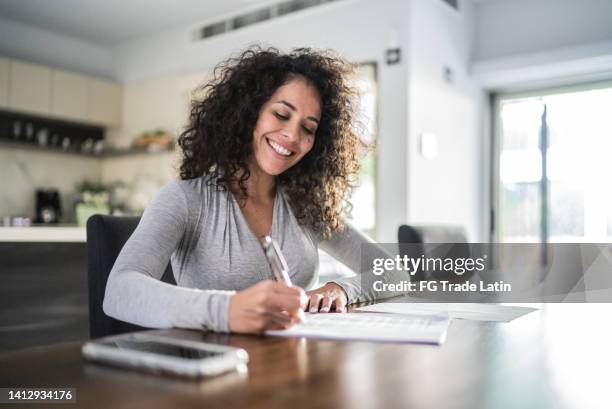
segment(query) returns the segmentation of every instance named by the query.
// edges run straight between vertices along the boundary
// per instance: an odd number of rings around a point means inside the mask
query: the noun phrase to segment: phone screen
[[[113,347],[119,349],[133,351],[139,351],[153,353],[168,356],[187,359],[200,359],[219,356],[223,354],[222,352],[212,351],[208,351],[201,349],[197,349],[155,341],[145,340],[119,340],[121,341],[103,342],[105,346]]]

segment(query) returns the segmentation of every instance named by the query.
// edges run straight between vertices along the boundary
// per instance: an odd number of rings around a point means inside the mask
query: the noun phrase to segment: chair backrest
[[[470,257],[471,253],[465,230],[463,226],[449,225],[434,225],[421,224],[419,225],[400,225],[398,232],[399,251],[401,256],[407,255],[408,257],[417,258],[422,256],[431,257],[443,257],[460,258]],[[416,272],[413,276],[413,280],[422,280],[436,278],[448,278],[446,273],[434,272],[425,273],[421,270]],[[444,246],[438,247],[425,245],[433,243],[443,243],[447,244],[456,243],[464,243],[464,245],[458,245],[452,246],[450,253],[448,246]],[[451,274],[449,278],[455,278]]]
[[[467,235],[463,226],[455,225],[417,224],[415,225],[400,225],[398,232],[398,243],[468,243]]]
[[[87,224],[88,273],[89,314],[90,336],[94,338],[146,329],[145,328],[114,319],[104,314],[102,307],[107,281],[112,268],[119,253],[139,223],[141,217],[130,217],[99,215],[94,215],[88,219]],[[161,281],[176,285],[171,267],[169,262]]]

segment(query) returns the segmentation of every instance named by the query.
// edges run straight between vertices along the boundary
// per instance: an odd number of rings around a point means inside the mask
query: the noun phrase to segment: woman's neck
[[[255,172],[251,171],[251,175],[247,181],[247,188],[248,200],[250,199],[258,203],[267,202],[274,199],[276,191],[276,180],[274,176],[266,175],[261,172]]]
[[[246,182],[247,192],[247,200],[250,200],[256,203],[266,203],[274,200],[276,193],[276,177],[263,172],[256,164],[249,163],[249,169],[250,175]],[[232,188],[233,193],[241,194],[239,187],[237,185]]]

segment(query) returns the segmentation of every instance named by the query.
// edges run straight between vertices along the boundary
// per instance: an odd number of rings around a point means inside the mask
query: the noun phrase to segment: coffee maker
[[[50,224],[54,224],[58,223],[61,216],[61,209],[59,192],[54,189],[38,189],[36,192],[36,218],[35,223]]]

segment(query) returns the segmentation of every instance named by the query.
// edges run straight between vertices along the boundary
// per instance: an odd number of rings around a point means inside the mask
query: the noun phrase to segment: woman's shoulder
[[[209,174],[201,177],[189,179],[175,180],[169,183],[163,187],[160,193],[164,195],[168,201],[182,201],[185,207],[193,211],[201,211],[205,209],[211,210],[210,207],[218,206],[219,196],[224,194],[224,190],[217,187],[215,178]]]
[[[195,223],[201,219],[201,215],[209,212],[211,205],[214,206],[214,200],[211,196],[217,190],[207,182],[211,178],[205,177],[180,180],[173,180],[162,187],[157,193],[150,204],[146,209],[151,213],[164,213],[173,214],[175,218],[181,218],[190,224]]]
[[[197,201],[201,200],[203,196],[206,196],[210,194],[215,194],[218,190],[215,183],[215,179],[210,175],[205,175],[205,176],[189,179],[176,180],[169,183],[170,189],[180,189],[186,197],[188,201],[191,199],[197,199]]]

